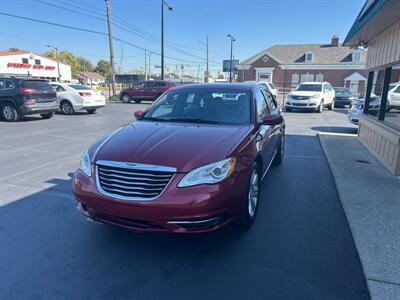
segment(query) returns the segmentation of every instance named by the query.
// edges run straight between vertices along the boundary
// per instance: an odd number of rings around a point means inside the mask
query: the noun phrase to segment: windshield
[[[350,90],[347,88],[340,87],[338,88],[334,88],[334,89],[336,93],[345,94],[352,94]]]
[[[222,124],[250,124],[250,93],[241,91],[214,89],[203,89],[191,88],[193,89],[173,90],[166,93],[157,101],[155,105],[150,108],[140,120],[163,121],[197,123]]]
[[[276,89],[275,85],[272,83],[268,83],[269,87],[272,89]]]
[[[70,85],[68,86],[76,90],[91,90],[91,88],[83,85]]]
[[[321,92],[322,90],[322,85],[320,84],[300,84],[296,89],[296,91],[306,91]]]

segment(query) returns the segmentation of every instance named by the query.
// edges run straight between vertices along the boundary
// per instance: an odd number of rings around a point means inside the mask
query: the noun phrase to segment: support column
[[[379,118],[377,118],[381,121],[384,121],[386,109],[387,100],[389,88],[390,81],[391,77],[392,67],[389,67],[385,69],[385,71],[384,80],[382,92],[381,99],[379,114]]]
[[[369,112],[369,108],[370,98],[372,90],[373,81],[374,75],[374,71],[370,71],[368,74],[368,78],[366,92],[364,108],[364,114],[368,114]]]

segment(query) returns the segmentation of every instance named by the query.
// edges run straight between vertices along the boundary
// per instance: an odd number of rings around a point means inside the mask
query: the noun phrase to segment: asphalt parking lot
[[[81,114],[70,116],[56,115],[53,119],[43,120],[39,117],[27,117],[20,123],[0,123],[0,225],[1,245],[0,249],[1,299],[222,299],[369,299],[362,268],[340,203],[329,167],[316,136],[318,132],[356,133],[356,127],[348,122],[345,110],[325,111],[321,114],[296,112],[286,113],[287,133],[285,160],[282,165],[271,169],[262,184],[261,201],[256,222],[249,231],[233,226],[211,234],[188,236],[164,234],[138,234],[86,221],[76,210],[71,191],[71,178],[85,149],[102,135],[132,120],[134,110],[145,108],[146,104],[110,104],[93,115]]]

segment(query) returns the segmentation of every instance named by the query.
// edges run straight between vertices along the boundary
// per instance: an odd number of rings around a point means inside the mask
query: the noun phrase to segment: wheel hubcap
[[[66,114],[70,114],[71,112],[70,106],[66,103],[64,103],[62,107],[63,112]]]
[[[14,110],[13,108],[9,106],[5,106],[3,110],[5,118],[8,120],[12,120],[14,117]]]
[[[255,214],[258,202],[258,192],[259,188],[258,183],[258,175],[257,170],[254,169],[251,175],[250,183],[250,187],[248,197],[248,212],[250,217],[253,217]]]
[[[123,95],[123,102],[129,102],[130,101],[130,97],[127,95]]]

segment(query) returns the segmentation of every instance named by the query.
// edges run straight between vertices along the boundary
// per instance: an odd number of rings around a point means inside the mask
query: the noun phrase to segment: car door
[[[323,84],[323,88],[324,102],[325,106],[327,104],[330,104],[332,101],[332,94],[328,84]]]
[[[264,95],[267,103],[268,109],[270,115],[280,115],[282,112],[276,101],[276,97],[271,93],[267,91],[264,91]],[[281,131],[282,126],[280,125],[274,125],[276,126],[271,126],[271,140],[276,150],[278,145],[281,140],[282,129]]]
[[[390,100],[390,104],[393,106],[400,107],[400,85],[391,93]]]
[[[146,82],[146,98],[150,100],[152,100],[156,98],[157,96],[157,92],[158,82],[153,81],[150,81]]]
[[[256,101],[256,107],[258,127],[256,139],[257,150],[261,152],[263,159],[263,171],[262,169],[263,174],[267,170],[271,163],[274,153],[275,149],[273,139],[273,130],[272,126],[268,125],[263,125],[262,122],[265,116],[269,114],[268,105],[264,94],[261,88],[256,91],[255,97]]]

